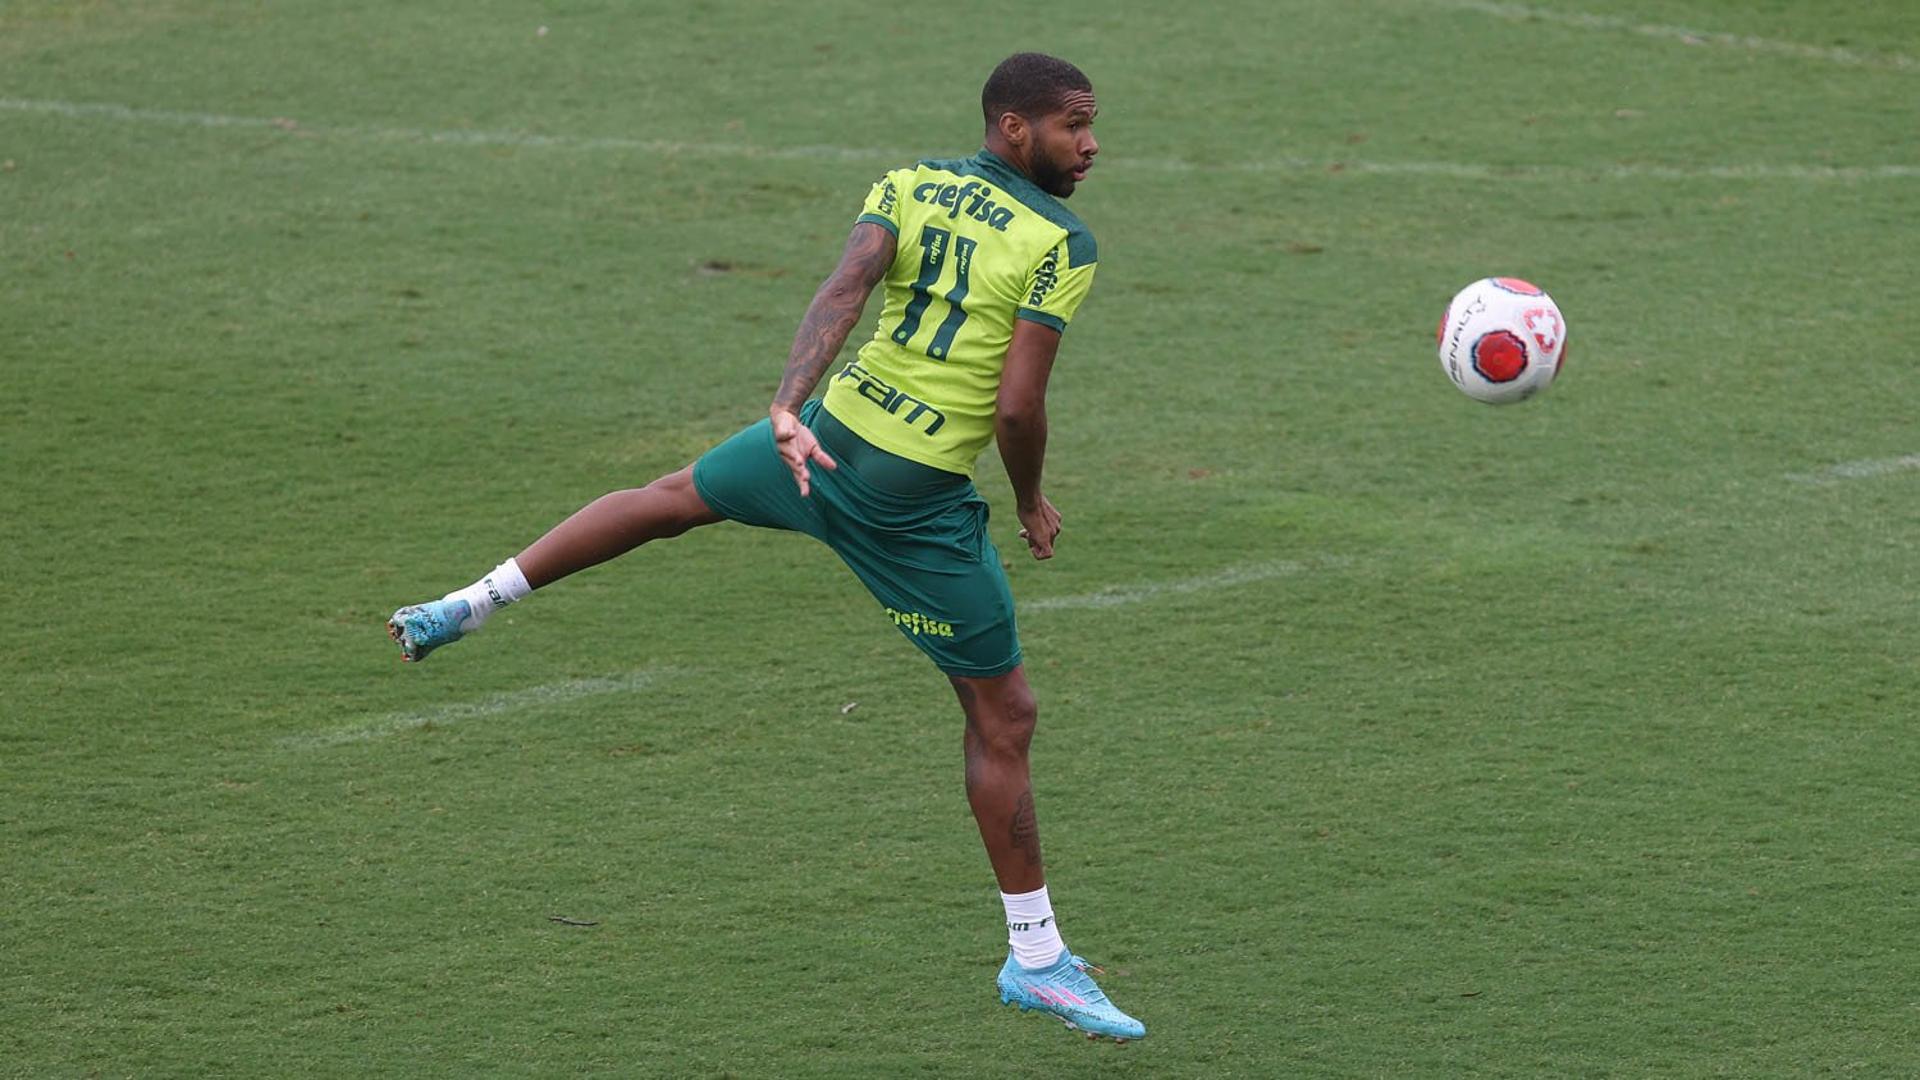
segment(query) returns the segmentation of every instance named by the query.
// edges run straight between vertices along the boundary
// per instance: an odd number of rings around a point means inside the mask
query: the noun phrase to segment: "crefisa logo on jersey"
[[[913,196],[917,202],[948,208],[947,217],[954,219],[964,212],[972,219],[986,223],[995,230],[1004,232],[1013,219],[1015,211],[992,201],[993,189],[977,181],[970,181],[963,185],[928,183],[921,184],[914,189]]]
[[[897,187],[890,178],[883,180],[880,201],[878,205],[878,212],[885,215],[890,215],[894,214],[897,197]]]
[[[1027,306],[1037,308],[1043,305],[1047,297],[1058,283],[1058,268],[1061,249],[1057,246],[1050,250],[1036,271],[1033,288],[1027,302]]]

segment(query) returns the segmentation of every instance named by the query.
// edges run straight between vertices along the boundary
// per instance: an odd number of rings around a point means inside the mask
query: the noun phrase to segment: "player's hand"
[[[810,495],[810,462],[831,470],[837,468],[837,464],[820,446],[813,432],[804,425],[793,412],[777,407],[769,411],[776,448],[789,467],[802,497]]]
[[[1061,530],[1061,516],[1049,500],[1042,496],[1032,508],[1020,507],[1016,510],[1022,527],[1019,535],[1026,542],[1030,552],[1036,560],[1052,558],[1054,542]]]

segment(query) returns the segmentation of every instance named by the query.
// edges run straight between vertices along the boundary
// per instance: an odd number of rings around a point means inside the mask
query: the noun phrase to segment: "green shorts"
[[[749,426],[706,453],[694,465],[693,480],[699,495],[715,513],[745,524],[807,533],[831,547],[866,585],[893,624],[950,676],[989,677],[1007,673],[1022,663],[1012,597],[997,550],[988,537],[988,506],[967,477],[927,466],[877,448],[849,430],[813,400],[799,414],[839,468],[810,467],[811,495],[803,498],[775,447],[768,419]]]

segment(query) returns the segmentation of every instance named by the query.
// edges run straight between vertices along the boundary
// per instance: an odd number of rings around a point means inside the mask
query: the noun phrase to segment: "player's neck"
[[[1011,167],[1029,181],[1033,180],[1034,176],[1028,160],[1028,155],[1002,138],[989,137],[985,141],[983,148]]]

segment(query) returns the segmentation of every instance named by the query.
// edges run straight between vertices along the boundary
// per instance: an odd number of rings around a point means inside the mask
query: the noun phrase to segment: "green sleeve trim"
[[[1060,333],[1064,333],[1067,325],[1065,320],[1048,313],[1025,307],[1020,307],[1016,313],[1016,318],[1034,322],[1051,328]]]
[[[1091,232],[1076,221],[1073,227],[1069,228],[1066,240],[1068,261],[1073,268],[1091,265],[1097,261],[1097,247]]]
[[[879,225],[886,229],[897,238],[899,233],[898,225],[890,219],[882,215],[871,213],[864,213],[856,219],[856,224],[863,222]]]

